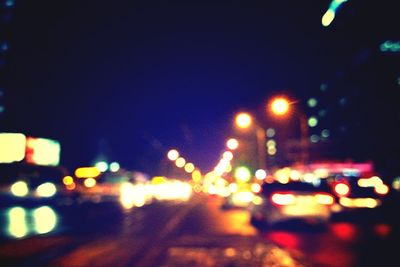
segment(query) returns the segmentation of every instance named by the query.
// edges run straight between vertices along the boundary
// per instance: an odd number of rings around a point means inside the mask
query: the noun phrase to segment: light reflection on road
[[[384,224],[378,224],[367,227],[348,222],[338,222],[329,224],[326,229],[313,230],[312,228],[307,230],[291,230],[285,227],[282,229],[272,229],[264,234],[265,239],[279,245],[280,246],[295,254],[300,254],[309,259],[313,266],[330,266],[338,267],[355,266],[360,263],[358,261],[360,255],[355,254],[355,248],[359,248],[361,244],[368,242],[369,247],[374,240],[388,237],[391,232],[391,226]]]

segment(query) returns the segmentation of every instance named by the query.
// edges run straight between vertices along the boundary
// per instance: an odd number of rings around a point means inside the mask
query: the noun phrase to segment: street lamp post
[[[301,140],[300,144],[302,152],[301,155],[301,160],[303,164],[307,164],[309,160],[309,144],[308,137],[309,135],[307,118],[304,113],[300,113],[299,117],[300,123],[301,136]]]
[[[300,136],[301,134],[300,140],[301,156],[300,156],[302,164],[307,164],[309,160],[309,147],[308,134],[309,136],[308,128],[308,124],[306,115],[298,110],[298,116],[300,127]],[[270,104],[269,107],[274,115],[278,116],[282,116],[286,115],[289,111],[292,104],[287,98],[283,97],[277,97],[273,99]]]
[[[238,113],[235,118],[235,122],[236,126],[240,129],[246,130],[251,127],[255,130],[255,134],[257,142],[257,164],[259,169],[265,169],[266,167],[266,161],[265,148],[264,150],[266,139],[265,132],[263,128],[258,125],[250,114],[246,113]]]

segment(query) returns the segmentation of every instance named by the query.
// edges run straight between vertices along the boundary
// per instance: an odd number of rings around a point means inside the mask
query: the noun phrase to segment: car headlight
[[[12,185],[10,190],[13,195],[19,197],[24,197],[29,194],[29,189],[27,183],[23,181],[19,181],[17,182],[16,182]]]
[[[51,182],[47,182],[42,184],[37,187],[36,192],[39,197],[51,197],[55,195],[57,191],[57,190],[56,186],[52,183]]]

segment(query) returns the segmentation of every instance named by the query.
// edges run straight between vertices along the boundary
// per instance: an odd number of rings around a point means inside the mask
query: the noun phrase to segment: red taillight
[[[374,189],[375,192],[380,195],[384,195],[388,194],[389,190],[389,187],[388,186],[384,184],[379,184],[381,185],[376,186]]]
[[[272,195],[271,199],[274,204],[281,205],[287,205],[294,204],[296,200],[295,196],[292,194],[278,193],[276,193]]]
[[[334,188],[335,192],[339,195],[341,196],[345,196],[349,194],[350,192],[350,188],[347,184],[343,183],[339,183],[334,186]]]
[[[328,194],[321,193],[317,193],[316,195],[315,193],[315,199],[319,204],[326,205],[330,205],[334,204],[334,200],[333,196],[332,196]]]

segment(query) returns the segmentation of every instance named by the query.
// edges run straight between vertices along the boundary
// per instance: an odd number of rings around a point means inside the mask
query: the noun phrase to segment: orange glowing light
[[[250,127],[252,123],[252,118],[250,114],[246,113],[240,113],[236,116],[235,120],[236,126],[242,129],[246,129]]]
[[[278,97],[274,99],[271,104],[271,109],[274,114],[280,116],[284,115],[288,112],[289,108],[289,102],[286,98],[280,97]]]
[[[74,183],[66,185],[67,190],[74,190],[76,188],[76,184]]]

